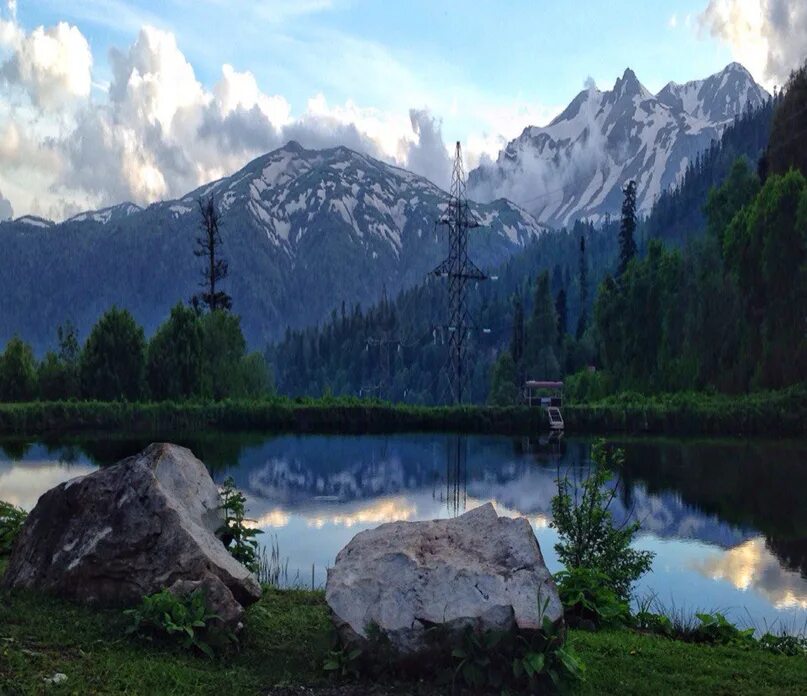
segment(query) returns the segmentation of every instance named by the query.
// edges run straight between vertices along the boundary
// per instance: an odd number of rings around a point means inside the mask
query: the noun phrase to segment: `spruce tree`
[[[555,308],[557,316],[558,337],[558,344],[561,344],[567,332],[567,310],[566,293],[564,288],[561,288],[557,294],[555,304]]]
[[[516,382],[519,387],[523,384],[524,376],[524,360],[523,362],[525,337],[524,330],[524,317],[523,306],[520,298],[515,296],[514,303],[513,334],[511,339],[510,352],[511,356],[516,368]]]
[[[621,222],[619,240],[619,246],[620,250],[618,275],[622,275],[626,269],[630,261],[636,254],[637,249],[634,235],[636,228],[636,182],[630,179],[623,188],[624,198],[622,206]]]
[[[218,283],[228,276],[228,262],[222,258],[220,253],[222,241],[219,229],[220,215],[215,206],[212,194],[207,200],[198,200],[201,216],[200,228],[202,233],[196,240],[197,244],[193,254],[206,260],[202,272],[203,280],[199,283],[204,291],[195,295],[191,299],[192,306],[198,310],[203,304],[212,312],[218,310],[226,311],[231,309],[232,299],[228,294],[217,288]]]
[[[585,237],[581,234],[579,248],[579,276],[580,298],[580,308],[576,332],[576,339],[579,341],[582,337],[586,328],[588,319],[587,315],[588,295],[587,263],[586,258],[586,248]]]
[[[556,354],[557,334],[557,319],[550,289],[550,281],[548,272],[544,271],[538,277],[535,288],[533,313],[526,327],[525,358],[526,369],[533,371],[529,378],[536,379],[551,379],[559,376],[560,368]]]

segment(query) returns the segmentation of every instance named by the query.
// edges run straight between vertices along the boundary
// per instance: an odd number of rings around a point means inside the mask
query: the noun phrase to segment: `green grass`
[[[0,591],[0,694],[42,694],[44,679],[60,671],[68,676],[68,682],[48,692],[87,694],[265,694],[273,686],[283,684],[323,685],[326,680],[320,668],[330,644],[330,623],[322,592],[268,591],[260,602],[249,609],[239,652],[226,659],[212,661],[201,656],[123,636],[125,621],[120,611],[95,610],[27,592]],[[593,633],[570,631],[568,638],[586,665],[586,680],[575,691],[588,694],[613,693],[637,694],[696,693],[721,694],[766,694],[807,693],[807,658],[783,657],[760,651],[690,644],[624,631]]]
[[[42,435],[125,430],[130,434],[215,430],[364,433],[375,432],[442,431],[533,435],[547,429],[547,420],[541,409],[524,407],[452,406],[426,407],[351,398],[293,399],[279,398],[263,401],[125,403],[121,402],[40,402],[0,404],[0,435]],[[621,394],[593,403],[567,405],[563,410],[568,433],[647,433],[677,435],[807,435],[807,388],[799,386],[785,390],[736,396],[687,392],[667,395],[645,396],[631,393]]]
[[[98,611],[30,593],[0,593],[0,693],[41,694],[45,678],[62,671],[69,679],[59,690],[65,693],[178,694],[261,694],[274,684],[322,682],[320,667],[329,643],[329,622],[321,593],[285,591],[269,593],[249,611],[240,652],[224,660],[212,660],[163,645],[152,645],[141,639],[124,637],[126,622],[120,611]]]
[[[701,694],[734,696],[744,694],[765,694],[778,695],[807,693],[807,658],[776,655],[761,650],[688,643],[622,630],[593,633],[572,631],[570,640],[586,664],[586,682],[579,691],[592,694]]]

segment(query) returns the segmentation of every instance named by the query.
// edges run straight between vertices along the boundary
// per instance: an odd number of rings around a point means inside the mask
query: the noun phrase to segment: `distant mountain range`
[[[676,182],[691,161],[717,139],[734,117],[750,107],[758,107],[770,97],[743,66],[733,62],[716,75],[681,85],[671,82],[655,95],[649,92],[628,68],[611,91],[601,91],[594,86],[579,93],[561,114],[545,127],[529,126],[500,152],[495,162],[484,162],[469,174],[469,195],[476,200],[485,201],[505,197],[521,205],[543,223],[558,228],[582,217],[599,223],[606,214],[617,215],[621,207],[623,183],[634,178],[638,185],[638,207],[647,212],[659,194]]]
[[[82,213],[58,224],[31,215],[0,223],[0,237],[5,261],[0,280],[0,347],[15,333],[31,343],[39,354],[55,343],[56,326],[68,319],[76,324],[83,339],[100,314],[114,304],[130,309],[150,335],[177,301],[186,301],[198,289],[201,263],[193,254],[199,223],[198,198],[213,194],[222,214],[223,253],[230,265],[230,278],[225,282],[251,347],[261,348],[287,330],[319,323],[342,304],[374,304],[385,290],[391,295],[418,284],[447,254],[446,233],[434,224],[445,209],[447,194],[425,178],[343,147],[312,151],[293,142],[254,160],[233,175],[198,188],[178,200],[162,201],[143,208],[131,203]],[[472,213],[483,225],[471,235],[470,255],[482,268],[495,268],[552,226],[566,225],[579,216],[599,220],[607,213],[618,214],[625,179],[637,178],[640,207],[644,210],[740,112],[769,98],[743,67],[733,63],[716,76],[683,85],[669,84],[654,97],[628,69],[611,91],[585,90],[546,128],[529,127],[503,150],[495,163],[484,164],[469,174],[469,194],[486,203],[471,203]]]
[[[80,214],[59,224],[31,216],[0,224],[0,238],[7,263],[0,277],[0,345],[17,332],[40,352],[55,342],[56,325],[70,318],[84,336],[103,311],[113,304],[130,309],[149,335],[177,301],[186,301],[197,290],[201,263],[192,255],[200,221],[197,199],[213,194],[221,213],[222,250],[230,265],[230,277],[225,283],[250,344],[257,348],[282,335],[287,326],[298,327],[317,323],[343,302],[371,304],[386,290],[391,294],[418,283],[447,255],[446,232],[435,225],[446,205],[447,194],[426,179],[343,147],[310,151],[292,142],[251,162],[234,174],[191,192],[179,200],[159,202],[143,209],[131,203]],[[505,199],[471,206],[474,214],[485,226],[474,233],[470,251],[481,266],[494,267],[546,230],[525,211]]]

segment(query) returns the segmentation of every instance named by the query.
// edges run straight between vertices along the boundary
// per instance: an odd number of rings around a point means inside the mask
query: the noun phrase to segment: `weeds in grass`
[[[257,569],[256,574],[260,584],[266,586],[279,589],[289,587],[289,583],[288,558],[284,559],[281,558],[278,540],[275,534],[271,539],[268,547],[264,545],[260,547],[256,555],[256,565]]]
[[[137,634],[150,640],[162,638],[177,642],[185,648],[196,649],[211,658],[215,656],[215,649],[238,642],[234,635],[217,624],[219,616],[208,611],[204,594],[200,588],[180,598],[165,588],[160,592],[145,596],[138,607],[124,611],[131,621],[126,634]]]

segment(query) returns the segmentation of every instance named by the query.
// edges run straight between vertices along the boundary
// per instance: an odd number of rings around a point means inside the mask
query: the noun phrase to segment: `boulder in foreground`
[[[114,465],[61,484],[43,494],[28,517],[12,553],[3,581],[7,587],[34,589],[87,603],[124,606],[138,604],[142,597],[168,587],[176,591],[202,586],[206,592],[209,609],[219,614],[227,625],[236,626],[247,605],[257,601],[262,593],[255,577],[232,557],[215,533],[223,523],[217,488],[203,463],[186,448],[159,442]]]
[[[327,572],[326,599],[343,642],[363,645],[368,637],[368,628],[375,626],[388,638],[394,651],[403,659],[430,651],[428,628],[441,627],[441,639],[450,643],[469,627],[479,630],[537,630],[542,628],[544,616],[556,624],[563,621],[563,609],[552,577],[545,565],[537,540],[527,519],[499,517],[489,502],[456,518],[418,522],[393,522],[357,534],[337,555],[334,567]]]

